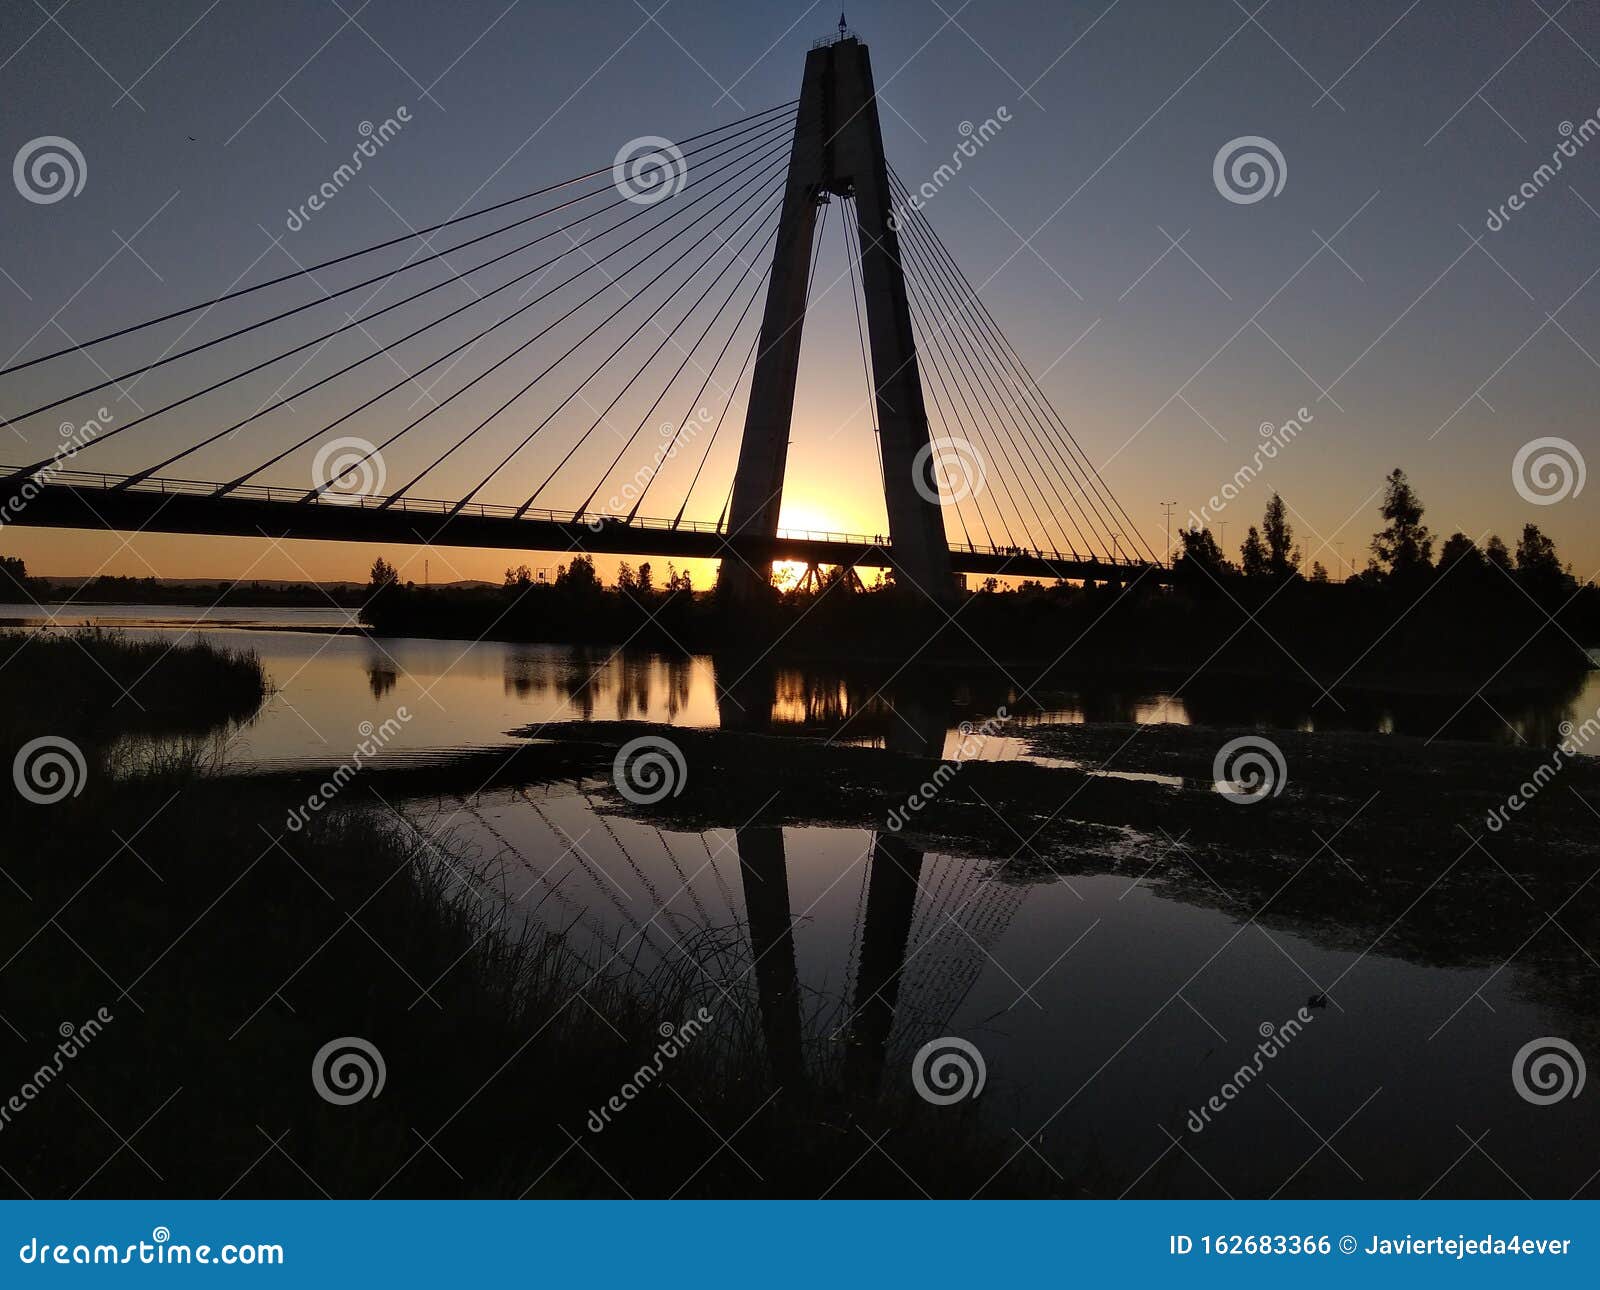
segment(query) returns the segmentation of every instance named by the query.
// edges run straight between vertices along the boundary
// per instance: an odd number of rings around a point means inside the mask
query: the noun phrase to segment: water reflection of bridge
[[[845,1080],[865,1092],[876,1088],[888,1061],[927,1037],[940,1036],[982,972],[991,950],[1022,900],[1022,889],[998,881],[992,867],[947,857],[932,857],[891,831],[871,831],[847,971],[851,982],[847,1011],[832,1036],[846,1043]],[[826,724],[842,729],[860,712],[878,718],[850,732],[857,737],[876,733],[892,751],[928,758],[941,758],[950,716],[945,706],[902,700],[891,706],[876,696],[857,695],[843,682],[817,685],[802,675],[755,668],[733,688],[719,692],[719,715],[723,729],[763,731],[782,724]],[[777,1079],[801,1077],[805,1068],[801,1006],[783,829],[754,824],[738,829],[737,843],[765,1036]]]
[[[513,818],[496,820],[484,800],[465,799],[457,809],[476,820],[503,855],[521,861],[500,885],[502,897],[586,947],[596,966],[635,969],[648,978],[657,963],[701,988],[713,1005],[758,1008],[761,1032],[776,1082],[787,1085],[840,1077],[862,1093],[877,1089],[886,1068],[906,1067],[916,1046],[950,1031],[952,1019],[989,964],[990,956],[1024,897],[1024,887],[1000,881],[994,864],[927,852],[888,830],[851,830],[857,850],[829,858],[830,869],[797,904],[795,875],[809,879],[817,870],[790,867],[794,845],[816,846],[816,836],[757,819],[734,828],[705,830],[686,836],[637,819],[611,817],[579,787],[579,793],[512,788],[508,804],[532,814],[526,830]],[[787,726],[796,695],[770,670],[764,679],[724,695],[720,714],[724,727],[748,730]],[[883,743],[904,753],[937,758],[943,749],[950,714],[941,707],[896,704],[880,723]],[[808,938],[808,955],[797,954],[796,928],[816,917],[841,933]],[[858,892],[846,939],[840,905],[852,887]],[[574,669],[561,684],[564,689],[583,688],[584,669]],[[818,943],[827,946],[822,964],[810,957]]]
[[[761,820],[684,837],[632,818],[617,819],[584,795],[513,788],[506,804],[533,817],[525,827],[473,798],[459,806],[528,877],[507,877],[501,888],[509,903],[539,904],[538,920],[574,934],[599,964],[626,945],[617,963],[676,965],[708,990],[756,1007],[775,1079],[782,1084],[840,1076],[861,1090],[878,1087],[886,1063],[898,1064],[927,1039],[945,1034],[1021,901],[1025,889],[999,880],[993,864],[928,853],[889,831],[853,831],[859,850],[831,859],[826,890],[859,890],[847,937],[827,937],[826,984],[820,993],[795,948],[795,927],[814,918],[812,906],[797,906],[790,857],[796,834]],[[812,731],[836,739],[867,739],[900,754],[936,759],[943,754],[958,695],[908,684],[888,690],[869,680],[788,667],[596,651],[511,648],[503,665],[507,694],[561,698],[572,718],[614,713],[621,719],[671,719],[691,708],[691,690],[702,685],[715,693],[715,721],[727,731]],[[388,682],[375,663],[367,677],[375,691]],[[529,885],[540,874],[550,874],[549,885]]]
[[[1025,887],[1000,881],[994,865],[927,852],[886,831],[866,831],[857,860],[826,885],[851,883],[850,868],[861,872],[848,947],[831,952],[821,979],[845,983],[831,994],[803,975],[794,930],[813,915],[795,904],[785,828],[761,823],[697,834],[700,854],[685,856],[666,831],[648,825],[649,844],[628,840],[638,824],[608,820],[592,802],[596,829],[608,846],[602,862],[599,843],[557,819],[558,795],[541,798],[519,788],[511,793],[547,830],[549,854],[528,855],[505,827],[491,820],[478,800],[460,805],[507,855],[517,856],[525,873],[496,884],[509,912],[518,906],[567,938],[599,969],[635,970],[649,980],[658,964],[701,989],[713,1006],[755,1004],[774,1077],[781,1084],[807,1083],[826,1066],[863,1093],[877,1088],[886,1065],[900,1065],[926,1040],[946,1033],[1024,897]],[[617,854],[639,882],[638,895],[620,886],[610,855]],[[738,866],[733,886],[724,868]]]
[[[834,742],[869,743],[914,755],[940,756],[934,737],[965,718],[978,722],[1004,706],[1019,727],[1037,720],[1124,724],[1166,724],[1411,734],[1553,746],[1562,740],[1561,723],[1593,711],[1592,701],[1578,708],[1589,676],[1562,678],[1499,701],[1494,709],[1462,706],[1447,694],[1389,694],[1363,691],[1342,696],[1337,710],[1294,682],[1271,683],[1234,677],[1196,678],[1175,695],[1161,677],[1059,675],[1046,678],[994,668],[937,673],[861,664],[756,662],[736,653],[690,656],[591,647],[508,646],[504,664],[504,691],[523,699],[547,696],[561,701],[561,719],[642,720],[823,736]],[[376,695],[387,692],[393,678],[377,675],[392,665],[377,653],[367,678]]]
[[[981,866],[946,857],[932,858],[896,836],[872,832],[847,970],[851,984],[847,1009],[829,1037],[847,1044],[843,1066],[846,1081],[861,1092],[875,1091],[892,1057],[898,1063],[926,1038],[942,1035],[979,977],[992,949],[1022,900],[1022,888],[1001,883]],[[775,827],[752,826],[738,830],[738,849],[763,1029],[775,1076],[780,1081],[805,1079],[807,1064],[800,985],[794,941],[783,830]]]

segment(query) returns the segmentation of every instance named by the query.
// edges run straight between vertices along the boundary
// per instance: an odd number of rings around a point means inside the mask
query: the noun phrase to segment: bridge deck
[[[475,503],[459,508],[456,503],[428,499],[324,496],[306,501],[306,490],[249,485],[221,495],[217,483],[152,477],[133,483],[125,476],[54,470],[30,482],[14,472],[0,480],[0,525],[364,542],[707,559],[740,558],[754,565],[775,560],[867,567],[894,567],[892,543],[868,535],[784,530],[773,538],[728,536],[709,522],[636,517],[630,523],[609,515],[529,510],[519,515],[515,507]],[[1170,572],[1160,565],[1067,552],[951,545],[952,563],[956,572],[1019,577],[1167,582]]]

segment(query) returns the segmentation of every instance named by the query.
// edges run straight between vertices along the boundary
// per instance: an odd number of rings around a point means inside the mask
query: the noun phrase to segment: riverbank
[[[817,593],[774,593],[765,606],[733,612],[712,592],[602,588],[591,575],[581,581],[513,583],[501,588],[427,589],[392,584],[375,589],[362,618],[377,634],[638,646],[682,653],[738,651],[779,661],[932,666],[1006,666],[1045,675],[1101,670],[1146,674],[1275,677],[1326,688],[1455,690],[1462,693],[1581,673],[1594,665],[1585,649],[1600,648],[1600,592],[1593,587],[1527,586],[1509,580],[1407,585],[1235,579],[1202,587],[1028,585],[1014,591],[980,591],[944,607],[893,587],[854,593],[836,582]]]
[[[1110,871],[1196,904],[1223,910],[1334,948],[1375,949],[1434,966],[1499,965],[1515,954],[1542,990],[1586,1015],[1587,946],[1600,942],[1600,891],[1592,882],[1600,798],[1599,716],[1563,739],[1570,752],[1396,736],[1102,724],[1032,727],[1001,723],[969,737],[969,759],[912,757],[775,736],[643,727],[634,723],[577,723],[540,727],[532,756],[587,755],[602,767],[641,737],[668,741],[681,765],[658,800],[642,805],[607,784],[608,808],[675,829],[737,828],[753,819],[769,826],[829,825],[875,829],[918,851],[992,858],[1001,882],[1028,884]],[[1231,748],[1223,763],[1244,789],[1254,770],[1271,765],[1267,788],[1238,801],[1218,789],[1218,757]],[[1017,738],[1043,763],[976,760],[986,739]],[[1557,907],[1571,938],[1549,937],[1523,950]],[[1426,896],[1428,915],[1407,917]]]

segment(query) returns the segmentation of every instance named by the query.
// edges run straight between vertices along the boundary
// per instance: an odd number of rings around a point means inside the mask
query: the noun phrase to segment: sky
[[[849,6],[849,23],[871,50],[887,156],[909,185],[934,184],[923,210],[1146,540],[1161,550],[1167,526],[1203,509],[1231,551],[1278,490],[1307,554],[1333,568],[1364,563],[1384,474],[1405,468],[1436,532],[1514,538],[1527,521],[1541,525],[1582,578],[1600,573],[1593,494],[1517,478],[1518,451],[1543,438],[1572,466],[1600,458],[1600,134],[1600,0],[1352,0],[1093,0],[1042,5],[1033,0],[885,0]],[[18,361],[611,164],[621,147],[646,134],[679,140],[795,98],[808,46],[836,26],[838,10],[800,3],[291,0],[264,6],[238,0],[56,0],[0,10],[0,160],[49,135],[69,139],[83,159],[81,191],[47,203],[0,184],[0,355]],[[883,532],[883,502],[838,223],[832,223],[806,331],[783,512],[786,526]],[[557,557],[519,553],[60,531],[6,525],[0,547],[39,575],[358,579],[379,553],[416,579],[497,578],[508,564],[553,565]],[[379,353],[410,315],[397,310],[394,331],[354,329],[305,366],[279,366],[81,452],[74,468],[136,472],[344,362],[376,354],[364,371],[404,382],[439,349]],[[63,432],[106,409],[114,426],[312,336],[335,304],[0,429],[0,465],[48,458]],[[0,378],[0,412],[18,412],[262,316],[262,292],[209,313]],[[342,412],[337,383],[162,473],[218,482],[241,474]],[[508,363],[383,455],[395,487],[529,379],[537,351]],[[570,388],[541,385],[415,490],[418,497],[460,497]],[[578,400],[483,489],[484,501],[523,502],[594,415]],[[378,440],[515,346],[508,338],[434,383],[411,383],[345,430]],[[1219,152],[1248,136],[1270,141],[1281,188],[1246,202],[1214,171]],[[730,481],[743,391],[732,389],[732,432],[716,441],[685,515],[714,521]],[[540,505],[577,506],[621,443],[602,434],[544,492]],[[408,117],[322,211],[291,218],[377,124]],[[263,483],[308,487],[317,440],[257,477]],[[948,182],[932,180],[976,124],[1004,122]],[[658,481],[665,515],[683,498],[689,453]],[[1302,425],[1273,458],[1262,460],[1260,426]],[[645,382],[605,431],[645,424]],[[627,287],[666,293],[677,281],[666,268]],[[317,275],[326,290],[359,280],[360,265]],[[1239,496],[1209,505],[1248,466]],[[630,475],[626,467],[600,486],[601,501]]]

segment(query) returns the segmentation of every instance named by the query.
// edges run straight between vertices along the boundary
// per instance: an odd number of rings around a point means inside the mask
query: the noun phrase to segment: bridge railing
[[[1149,562],[1128,557],[1099,555],[1093,553],[1063,552],[1059,550],[1024,546],[990,546],[951,542],[949,547],[953,553],[983,555],[1028,557],[1061,564],[1089,564],[1110,567],[1140,569],[1147,567]]]
[[[159,476],[140,477],[102,472],[53,469],[40,472],[41,482],[107,491],[125,489],[174,495],[348,507],[446,516],[458,513],[476,517],[517,519],[595,529],[616,528],[713,534],[724,532],[720,522],[635,516],[632,520],[613,514],[547,509],[520,509],[512,505],[488,502],[461,503],[438,499],[323,493],[308,497],[309,488],[247,483],[231,488],[214,482]],[[1147,562],[1120,556],[1104,556],[1031,547],[950,543],[952,553],[1000,557],[1028,557],[1056,563],[1137,569],[1146,568]],[[804,529],[779,529],[778,540],[888,550],[892,547],[887,536]],[[0,467],[0,478],[19,473],[16,468]]]

